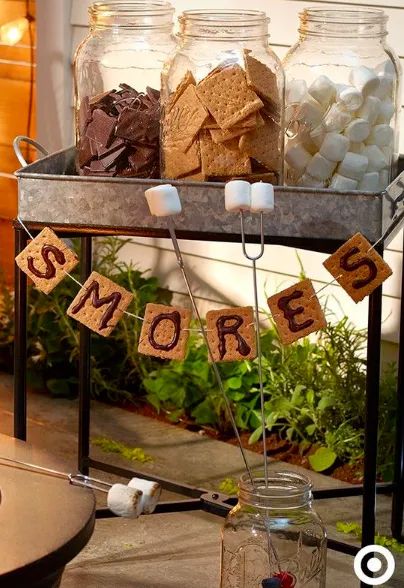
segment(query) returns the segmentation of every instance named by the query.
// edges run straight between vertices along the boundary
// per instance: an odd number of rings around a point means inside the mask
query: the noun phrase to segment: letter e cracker
[[[107,337],[112,331],[133,299],[133,295],[128,291],[107,278],[93,271],[67,310],[67,314],[71,317],[85,325],[92,330],[101,335]]]
[[[245,359],[254,359],[256,356],[256,339],[254,325],[254,319],[252,307],[237,307],[235,308],[209,311],[206,316],[207,326],[207,335],[212,355],[209,359],[210,362],[233,361],[239,361]]]
[[[277,327],[278,333],[282,344],[287,345],[318,330],[326,327],[326,320],[324,314],[312,285],[311,280],[306,279],[269,298],[268,303],[271,313]]]
[[[370,294],[388,278],[392,273],[391,268],[375,250],[371,248],[371,244],[358,232],[346,242],[333,254],[324,261],[323,265],[356,303],[361,301]]]
[[[182,308],[152,303],[148,303],[146,306],[144,319],[138,349],[139,353],[156,357],[163,359],[170,359],[183,360],[186,354],[186,348],[189,336],[189,327],[192,314],[190,310]]]

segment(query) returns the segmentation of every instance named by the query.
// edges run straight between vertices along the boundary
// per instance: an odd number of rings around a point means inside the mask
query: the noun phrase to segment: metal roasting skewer
[[[234,417],[229,400],[225,392],[221,376],[216,363],[214,360],[210,345],[202,319],[198,309],[196,303],[190,284],[185,267],[182,255],[175,232],[175,226],[171,218],[168,218],[167,221],[169,230],[178,264],[183,276],[192,305],[194,313],[197,318],[205,344],[206,344],[214,373],[216,378],[219,389],[224,399],[227,412],[231,422],[233,430],[236,436],[243,460],[252,485],[254,486],[253,478],[241,440],[240,436]]]
[[[265,486],[268,487],[268,463],[267,454],[266,431],[265,421],[263,376],[262,371],[262,359],[260,335],[259,315],[256,262],[263,256],[265,247],[263,217],[263,212],[260,212],[260,249],[258,254],[254,256],[248,254],[246,246],[244,216],[243,209],[240,212],[241,233],[242,241],[242,248],[245,258],[252,261],[254,296],[254,307],[256,334],[256,341],[258,364],[258,369],[260,393],[261,416],[263,432],[264,475],[265,479]]]

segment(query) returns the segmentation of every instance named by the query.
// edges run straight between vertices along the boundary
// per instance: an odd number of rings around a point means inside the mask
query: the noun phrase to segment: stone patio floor
[[[62,588],[217,588],[219,584],[219,555],[221,518],[200,511],[145,516],[133,521],[126,519],[102,519],[97,521],[94,534],[88,546],[67,566],[62,582]],[[228,476],[237,478],[243,469],[240,454],[236,447],[151,419],[115,407],[92,402],[91,437],[103,436],[143,449],[155,459],[152,463],[130,463],[118,455],[104,453],[96,446],[90,447],[93,458],[213,490],[217,490],[219,482]],[[77,440],[78,402],[64,399],[52,399],[42,395],[30,393],[28,399],[28,442],[55,455],[67,472],[77,472]],[[315,506],[327,526],[329,536],[341,540],[348,539],[336,531],[335,524],[340,520],[361,522],[361,497],[317,501]],[[353,558],[328,550],[327,588],[355,588],[360,586],[353,569]],[[12,380],[10,376],[0,374],[0,433],[12,435]],[[378,520],[377,527],[379,532],[388,534],[391,503],[389,497],[379,496],[377,503]],[[395,553],[396,573],[385,586],[397,588],[404,586],[404,556]],[[340,487],[343,483],[315,473],[309,472],[315,488]],[[303,471],[299,467],[271,461],[270,468]],[[262,466],[260,456],[248,451],[248,459],[251,466]],[[92,470],[93,475],[109,481],[119,481],[115,477]],[[173,493],[163,492],[163,500],[178,498]],[[97,496],[98,505],[105,505],[105,494]]]

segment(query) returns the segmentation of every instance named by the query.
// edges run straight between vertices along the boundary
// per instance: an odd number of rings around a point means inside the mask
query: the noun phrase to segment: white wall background
[[[87,9],[91,0],[38,0],[38,19],[48,32],[47,36],[39,34],[38,61],[40,88],[42,98],[39,102],[39,140],[51,150],[71,144],[72,93],[71,64],[75,49],[87,32]],[[194,287],[199,297],[202,311],[211,306],[248,304],[252,303],[252,285],[248,262],[243,258],[240,245],[234,244],[203,243],[184,241],[181,246],[186,255],[186,262],[192,273]],[[404,0],[389,0],[384,5],[382,0],[348,2],[344,0],[333,3],[314,0],[250,0],[247,8],[265,10],[271,18],[270,30],[272,47],[281,58],[297,39],[298,13],[304,6],[313,5],[328,7],[332,5],[384,7],[389,17],[389,42],[399,56],[404,69]],[[325,255],[317,253],[277,246],[267,246],[265,255],[259,262],[259,278],[260,304],[265,307],[265,294],[270,294],[295,282],[300,270],[299,258],[307,274],[318,288],[330,281],[330,276],[322,266]],[[162,283],[176,292],[178,302],[185,302],[185,290],[168,240],[135,239],[125,250],[125,256],[132,259],[139,267],[160,276]],[[383,302],[383,339],[397,342],[400,298],[402,251],[402,235],[400,234],[386,251],[386,259],[395,273],[385,284]],[[332,285],[322,293],[322,300],[337,317],[346,313],[358,327],[367,327],[367,301],[355,305],[340,287]],[[171,0],[178,13],[187,8],[225,8],[246,7],[242,0],[197,0]],[[402,117],[401,152],[404,153],[404,111]],[[59,24],[53,26],[55,18]]]

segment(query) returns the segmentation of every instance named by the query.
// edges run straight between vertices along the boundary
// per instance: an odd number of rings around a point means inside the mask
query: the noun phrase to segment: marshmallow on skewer
[[[326,134],[320,148],[319,153],[324,157],[331,161],[342,161],[348,151],[350,143],[348,138],[340,134],[335,132],[331,132]]]
[[[311,159],[311,154],[306,150],[302,144],[295,142],[297,143],[289,144],[285,152],[285,160],[288,164],[291,167],[299,173],[302,173]]]
[[[361,106],[363,102],[363,98],[362,94],[359,90],[352,86],[343,85],[342,83],[337,86],[337,102],[347,110],[351,112],[358,110]]]
[[[380,181],[378,172],[368,172],[364,174],[364,175],[358,186],[358,190],[377,192],[379,189],[379,183]]]
[[[182,210],[181,203],[177,189],[170,184],[165,184],[161,185],[158,185],[146,190],[145,193],[150,212],[154,216],[162,217],[180,214]]]
[[[374,93],[379,88],[380,82],[378,75],[376,71],[365,66],[360,66],[351,70],[349,79],[350,83],[354,86],[361,92],[364,97]]]
[[[381,103],[382,103],[380,99],[374,96],[367,96],[362,106],[359,110],[357,114],[358,118],[365,119],[370,125],[374,125],[380,112]]]
[[[141,513],[141,503],[142,493],[141,491],[127,486],[123,484],[113,484],[108,492],[107,501],[108,507],[115,515],[127,518],[137,518]]]
[[[366,120],[360,118],[356,118],[351,121],[346,128],[344,132],[345,136],[352,142],[361,142],[365,140],[369,135],[371,128],[369,124]]]
[[[328,160],[319,153],[313,156],[306,168],[306,173],[315,178],[324,181],[330,178],[337,164],[336,162]]]
[[[159,501],[161,494],[161,486],[156,482],[151,481],[140,478],[135,477],[130,480],[128,487],[136,490],[141,492],[142,494],[140,498],[140,514],[152,514],[154,511]]]
[[[340,175],[356,180],[360,181],[367,170],[368,164],[368,159],[365,155],[349,152],[345,156],[343,160],[339,165],[337,170]]]
[[[251,206],[251,187],[250,183],[244,180],[233,180],[226,183],[225,188],[225,207],[228,212],[238,212],[241,210],[249,210]]]
[[[337,173],[333,175],[333,176],[329,187],[336,190],[356,190],[358,185],[358,181],[351,178],[346,177]]]
[[[269,183],[260,182],[256,182],[251,185],[251,212],[272,212],[274,209],[274,189],[273,185]]]
[[[323,105],[328,105],[335,98],[336,92],[336,88],[334,84],[326,75],[321,75],[315,79],[308,89],[308,93],[318,102]]]
[[[387,166],[388,162],[382,150],[378,146],[374,145],[366,145],[363,150],[361,154],[368,158],[368,163],[367,172],[378,172]]]
[[[392,128],[387,124],[376,124],[371,130],[366,142],[368,145],[372,144],[376,145],[380,147],[384,146],[388,146],[392,144],[394,137],[394,132]]]

